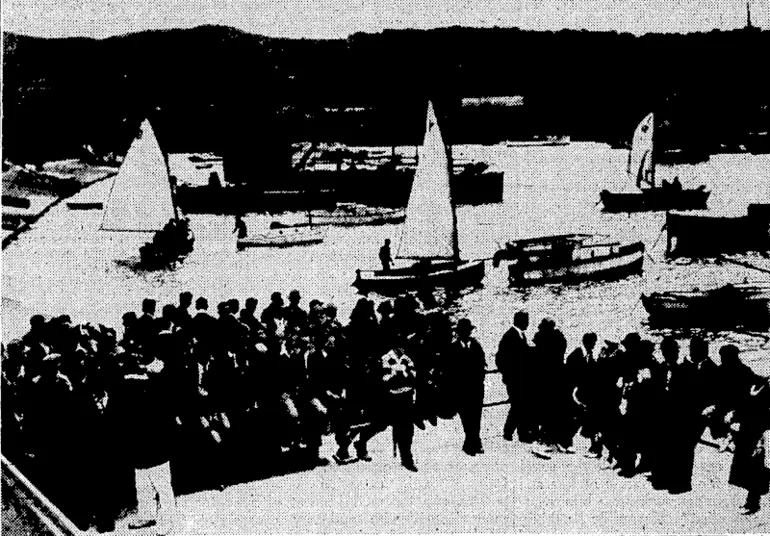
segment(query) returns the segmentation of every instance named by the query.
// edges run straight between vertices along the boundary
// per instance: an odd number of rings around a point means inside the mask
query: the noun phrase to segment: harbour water
[[[194,252],[174,271],[146,272],[135,270],[140,245],[151,239],[150,233],[121,233],[100,231],[101,211],[70,211],[62,202],[2,252],[2,329],[4,342],[24,333],[30,314],[69,314],[74,322],[100,323],[118,327],[124,311],[139,309],[142,297],[155,297],[160,304],[174,302],[183,289],[208,298],[213,309],[221,299],[255,297],[266,307],[271,292],[299,289],[306,301],[315,298],[337,305],[340,318],[345,322],[359,296],[351,285],[357,268],[377,268],[379,247],[385,238],[391,238],[397,252],[400,226],[331,228],[324,244],[284,249],[256,248],[237,252],[232,217],[193,214],[190,218],[196,239]],[[464,259],[489,258],[505,240],[570,232],[591,232],[626,241],[642,239],[648,250],[643,274],[611,283],[537,287],[525,291],[508,288],[506,265],[494,269],[489,262],[482,289],[459,296],[447,304],[452,315],[469,317],[478,328],[475,334],[490,355],[517,310],[528,309],[534,325],[544,316],[553,316],[573,346],[585,331],[595,331],[603,338],[617,340],[631,330],[659,340],[663,333],[646,328],[646,314],[639,299],[642,292],[709,287],[730,282],[770,280],[759,272],[728,264],[700,263],[686,265],[665,263],[664,213],[603,214],[598,203],[600,190],[631,191],[634,186],[625,174],[627,151],[595,143],[574,143],[555,147],[455,146],[456,157],[488,162],[505,172],[504,203],[496,205],[464,206],[458,209],[459,241]],[[770,202],[770,155],[713,155],[709,161],[695,166],[658,167],[659,181],[678,175],[685,188],[705,184],[712,192],[708,205],[713,213],[741,215],[750,202]],[[723,332],[709,335],[715,342],[734,342],[746,351],[745,358],[759,373],[770,373],[770,347],[767,334]],[[200,181],[214,169],[198,169],[184,157],[172,156],[172,172],[183,181]],[[79,192],[75,200],[104,202],[111,186],[112,178]],[[272,216],[251,214],[246,219],[250,232],[267,228]]]

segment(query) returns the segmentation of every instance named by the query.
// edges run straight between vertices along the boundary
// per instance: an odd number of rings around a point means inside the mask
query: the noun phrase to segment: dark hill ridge
[[[338,141],[354,144],[419,144],[423,126],[425,101],[429,96],[436,101],[447,139],[454,143],[471,142],[485,143],[550,134],[570,134],[573,138],[615,142],[628,140],[637,122],[652,109],[670,122],[661,132],[662,143],[673,148],[709,147],[740,144],[750,132],[770,131],[769,94],[763,58],[770,46],[770,32],[753,28],[724,32],[636,35],[580,31],[536,32],[508,29],[447,28],[432,30],[404,30],[354,35],[344,40],[296,40],[263,37],[223,26],[205,26],[192,29],[145,32],[96,40],[87,38],[45,39],[4,33],[4,154],[14,161],[36,161],[76,155],[83,144],[91,144],[99,153],[124,152],[141,117],[151,116],[165,148],[170,152],[208,150],[230,153],[246,152],[265,159],[266,166],[284,166],[287,142],[309,140]],[[515,107],[459,107],[462,97],[523,95],[524,105]],[[357,112],[325,111],[325,109],[365,108]]]

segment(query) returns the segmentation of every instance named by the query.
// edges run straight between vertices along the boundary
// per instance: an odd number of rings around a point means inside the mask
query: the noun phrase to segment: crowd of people
[[[768,492],[770,465],[764,446],[770,427],[770,385],[767,378],[757,375],[740,360],[738,347],[728,344],[719,348],[720,366],[709,358],[709,343],[701,337],[691,338],[688,358],[681,357],[679,341],[667,335],[658,346],[663,360],[656,358],[656,344],[635,333],[628,333],[619,344],[607,340],[600,347],[596,333],[583,335],[580,346],[569,353],[566,339],[552,319],[543,319],[530,343],[527,339],[529,316],[523,311],[514,315],[514,326],[501,338],[496,360],[511,401],[503,432],[504,439],[511,441],[515,432],[520,441],[533,444],[532,454],[549,460],[554,452],[574,453],[573,441],[579,431],[591,444],[586,456],[604,460],[604,468],[617,470],[619,476],[629,478],[645,473],[655,489],[679,494],[691,491],[695,450],[707,428],[721,450],[735,450],[729,482],[748,491],[743,513],[753,514],[760,510],[761,497]]]
[[[177,304],[165,304],[157,315],[157,301],[145,298],[140,313],[126,312],[120,334],[105,325],[74,325],[67,315],[48,319],[35,314],[25,335],[3,347],[2,449],[78,526],[110,531],[120,510],[138,506],[131,528],[157,525],[162,533],[173,518],[175,491],[223,488],[229,484],[328,464],[321,451],[323,436],[333,436],[337,464],[371,460],[367,443],[391,426],[394,452],[406,470],[419,471],[411,450],[414,430],[459,415],[465,434],[462,450],[471,457],[484,454],[481,431],[485,376],[493,372],[467,318],[453,323],[445,311],[426,309],[410,295],[378,303],[360,297],[345,326],[338,320],[336,307],[313,299],[306,310],[296,289],[285,300],[277,291],[262,311],[256,299],[221,301],[214,316],[206,299],[183,291]],[[573,441],[578,432],[590,440],[589,456],[602,459],[625,477],[647,472],[654,487],[679,494],[690,490],[695,448],[705,428],[736,450],[729,482],[749,490],[744,512],[757,512],[770,480],[762,449],[763,434],[770,426],[770,384],[741,363],[736,346],[722,346],[720,366],[709,359],[708,343],[695,337],[690,344],[689,359],[681,359],[678,342],[669,336],[660,345],[663,362],[655,358],[655,344],[632,332],[619,343],[597,344],[598,336],[588,333],[573,352],[553,320],[545,318],[529,343],[527,312],[516,313],[512,328],[502,337],[494,361],[508,390],[510,408],[503,432],[504,439],[532,443],[532,454],[549,459],[555,451],[574,454]]]
[[[345,327],[338,319],[336,307],[313,299],[305,311],[298,291],[291,291],[286,305],[280,292],[272,294],[270,304],[260,312],[256,298],[219,302],[216,315],[210,314],[208,300],[181,292],[178,304],[165,304],[158,315],[156,300],[144,299],[140,313],[126,312],[121,332],[102,325],[74,325],[67,315],[49,319],[33,315],[28,333],[3,348],[3,449],[57,505],[82,526],[112,527],[117,510],[135,495],[139,505],[137,526],[161,520],[172,506],[170,460],[176,489],[221,489],[232,482],[330,463],[319,454],[323,435],[333,434],[337,447],[333,457],[339,464],[371,459],[366,445],[373,436],[392,425],[394,446],[405,469],[418,471],[410,449],[415,427],[460,413],[472,432],[465,444],[466,453],[481,452],[479,433],[485,361],[480,345],[471,339],[472,325],[462,320],[455,336],[450,318],[442,312],[422,313],[417,299],[407,296],[379,304],[361,297]],[[474,372],[482,381],[473,392],[450,396],[450,391],[461,391],[464,374],[453,369],[465,355],[474,360]],[[478,407],[473,418],[468,415],[466,399]],[[444,359],[455,344],[458,357]],[[157,513],[152,499],[157,495],[160,500]]]

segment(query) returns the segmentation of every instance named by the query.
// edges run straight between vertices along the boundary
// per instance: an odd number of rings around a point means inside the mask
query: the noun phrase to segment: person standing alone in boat
[[[235,226],[233,230],[234,233],[237,233],[238,240],[247,238],[247,227],[243,219],[243,216],[239,214],[235,216]]]
[[[390,238],[385,239],[383,246],[380,248],[379,257],[382,264],[382,268],[384,272],[390,272],[392,263],[392,258],[390,246]]]

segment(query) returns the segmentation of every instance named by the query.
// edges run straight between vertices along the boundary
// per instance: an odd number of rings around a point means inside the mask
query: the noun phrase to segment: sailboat
[[[636,181],[636,186],[641,191],[632,193],[615,193],[604,190],[599,194],[605,212],[623,212],[656,211],[679,209],[683,210],[705,208],[710,192],[702,185],[695,189],[683,189],[676,178],[673,184],[656,185],[655,178],[654,135],[655,128],[654,113],[649,113],[639,124],[635,130],[629,155],[627,171],[629,177]]]
[[[443,287],[463,288],[480,285],[485,273],[483,261],[464,261],[460,259],[455,206],[451,196],[450,181],[451,162],[444,143],[432,103],[428,102],[424,141],[419,154],[419,160],[411,190],[396,259],[416,261],[405,267],[397,267],[387,270],[357,270],[353,285],[363,292],[375,291],[385,294],[417,289]]]
[[[147,267],[166,265],[173,261],[178,261],[192,251],[193,238],[187,220],[180,216],[174,200],[167,159],[158,142],[149,120],[145,119],[141,124],[139,133],[132,143],[115,177],[104,211],[101,229],[107,231],[136,232],[155,232],[153,240],[140,249],[143,264]]]

